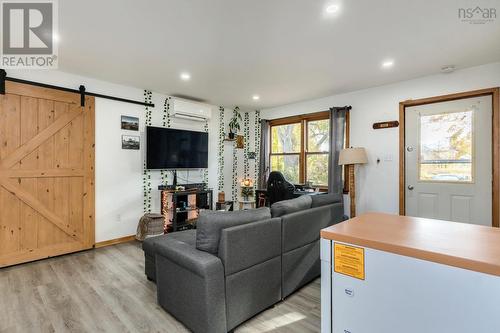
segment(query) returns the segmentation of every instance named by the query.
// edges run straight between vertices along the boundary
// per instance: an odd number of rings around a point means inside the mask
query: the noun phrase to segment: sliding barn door
[[[21,263],[91,248],[94,244],[94,97],[85,97],[85,107],[81,107],[80,94],[6,81],[6,95],[0,95],[0,267]]]

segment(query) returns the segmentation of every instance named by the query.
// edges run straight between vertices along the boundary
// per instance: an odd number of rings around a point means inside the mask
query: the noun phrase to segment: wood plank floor
[[[0,269],[0,332],[165,332],[172,333],[188,331],[185,327],[156,304],[156,285],[147,280],[144,274],[144,264],[143,253],[138,242],[126,243],[11,267]],[[253,318],[236,329],[237,333],[270,332],[320,332],[320,284],[318,279],[274,307]]]

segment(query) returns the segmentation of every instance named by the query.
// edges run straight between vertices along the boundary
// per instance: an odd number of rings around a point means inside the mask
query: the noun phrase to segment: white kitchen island
[[[321,293],[322,333],[500,333],[500,229],[474,225],[377,213],[369,213],[325,229],[321,233],[321,262],[322,266]]]

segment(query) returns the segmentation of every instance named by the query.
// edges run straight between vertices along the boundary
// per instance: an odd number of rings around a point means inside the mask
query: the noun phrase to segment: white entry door
[[[407,107],[405,113],[405,203],[406,215],[492,226],[492,99],[490,95],[411,107]]]

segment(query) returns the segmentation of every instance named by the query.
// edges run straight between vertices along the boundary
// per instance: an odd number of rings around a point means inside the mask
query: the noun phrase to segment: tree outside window
[[[330,147],[329,120],[329,112],[323,112],[308,116],[294,117],[279,120],[271,123],[271,146],[270,153],[271,171],[278,171],[282,172],[286,179],[295,184],[303,184],[310,181],[316,187],[327,188],[328,184],[328,159]]]
[[[306,161],[305,181],[313,183],[313,185],[327,187],[328,185],[328,161],[330,145],[329,119],[322,119],[324,120],[307,121],[307,140]]]
[[[296,184],[300,182],[300,165],[301,143],[301,123],[297,123],[293,124],[289,124],[276,126],[272,126],[271,133],[272,140],[271,157],[271,171],[281,171],[285,178],[289,181]]]

